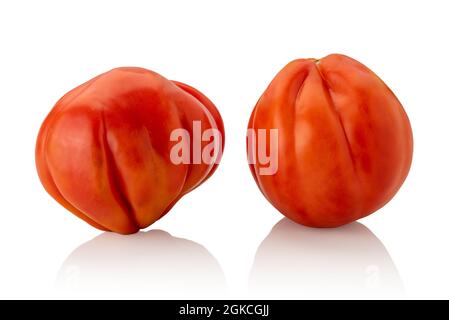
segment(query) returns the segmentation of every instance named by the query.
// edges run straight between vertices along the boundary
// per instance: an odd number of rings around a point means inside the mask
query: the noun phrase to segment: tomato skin
[[[248,156],[256,160],[249,167],[263,195],[285,216],[298,223],[313,227],[337,227],[359,219],[379,209],[393,197],[405,180],[411,165],[413,149],[412,130],[407,116],[399,101],[381,79],[365,66],[353,59],[339,54],[332,54],[322,59],[301,59],[290,62],[274,78],[255,106],[248,124],[248,129],[278,129],[278,171],[272,175],[261,175],[259,170],[265,166],[258,159],[254,148],[248,148]],[[256,147],[259,142],[256,135]]]
[[[224,127],[220,114],[212,102],[200,92],[187,85],[169,80],[154,72],[141,68],[125,67],[111,70],[94,78],[65,94],[56,104],[43,123],[38,135],[36,147],[36,164],[39,177],[47,192],[63,206],[77,216],[98,229],[125,234],[131,234],[152,224],[165,214],[181,197],[201,184],[216,170],[220,158],[211,163],[174,164],[170,158],[170,150],[177,141],[170,141],[170,135],[173,130],[181,128],[187,130],[193,140],[193,121],[201,121],[201,133],[208,129],[219,129],[224,143]],[[202,148],[208,143],[201,141]]]

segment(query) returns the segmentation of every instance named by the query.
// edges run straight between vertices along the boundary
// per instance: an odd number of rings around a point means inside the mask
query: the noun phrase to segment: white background
[[[0,298],[130,297],[139,298],[255,298],[362,298],[366,297],[449,298],[449,204],[448,98],[449,50],[447,38],[449,25],[447,1],[246,1],[94,1],[0,1],[0,196]],[[37,177],[34,162],[34,145],[39,126],[53,105],[65,92],[98,74],[117,66],[139,66],[154,70],[169,78],[188,83],[205,93],[219,108],[226,126],[226,144],[223,160],[215,175],[206,183],[180,201],[167,216],[149,228],[164,231],[126,237],[107,235],[89,242],[101,233],[70,214],[46,194]],[[415,142],[413,165],[408,178],[397,196],[381,210],[355,224],[336,230],[305,229],[283,221],[270,233],[275,224],[283,218],[261,195],[246,165],[245,138],[247,122],[253,106],[276,72],[292,59],[303,57],[321,57],[334,52],[347,54],[367,65],[387,83],[402,102],[411,120]]]

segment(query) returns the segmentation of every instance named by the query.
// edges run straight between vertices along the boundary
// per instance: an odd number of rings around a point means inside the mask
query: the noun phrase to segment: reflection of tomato
[[[132,233],[153,223],[165,214],[185,194],[204,182],[216,169],[219,153],[208,163],[201,162],[174,164],[170,158],[171,150],[175,143],[170,136],[174,129],[184,129],[192,140],[203,138],[193,132],[194,121],[200,121],[202,134],[208,129],[218,129],[224,139],[223,122],[217,110],[210,100],[194,88],[181,83],[170,81],[153,72],[138,68],[118,68],[98,76],[67,93],[59,100],[42,125],[37,141],[36,152],[36,163],[40,179],[48,193],[74,214],[97,228],[125,234]],[[202,141],[191,141],[187,148],[196,142],[202,148],[210,143]],[[189,143],[187,139],[181,143]]]
[[[143,290],[147,298],[190,298],[219,297],[225,294],[226,286],[225,276],[218,262],[204,246],[189,240],[175,237],[162,230],[150,230],[146,232],[140,232],[130,237],[124,237],[110,232],[104,233],[83,244],[71,253],[62,266],[57,278],[58,287],[71,293],[88,294],[93,297],[108,294],[112,298],[122,298]]]
[[[349,224],[340,228],[326,229],[315,229],[302,226],[286,218],[282,218],[274,227],[258,248],[250,275],[249,287],[252,292],[263,296],[269,299],[273,296],[277,298],[293,299],[312,298],[359,298],[400,298],[403,294],[403,285],[393,260],[380,240],[365,226],[357,222]]]
[[[291,219],[304,225],[316,227],[333,227],[342,225],[366,216],[380,208],[392,198],[404,181],[410,168],[412,156],[412,132],[408,118],[399,101],[381,79],[365,66],[347,56],[332,54],[320,60],[310,59],[295,60],[282,69],[268,87],[253,110],[248,127],[252,129],[278,129],[278,145],[272,146],[270,152],[278,152],[278,171],[271,175],[259,174],[266,163],[258,159],[255,151],[261,146],[260,139],[256,134],[256,147],[248,148],[249,158],[254,160],[250,167],[256,182],[265,196],[278,210]]]

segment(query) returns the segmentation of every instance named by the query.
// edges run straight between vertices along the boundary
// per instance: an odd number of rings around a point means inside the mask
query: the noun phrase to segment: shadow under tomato
[[[256,254],[250,276],[249,287],[251,294],[259,297],[274,298],[385,298],[401,297],[404,293],[402,282],[398,272],[388,252],[380,240],[365,226],[357,222],[339,228],[327,229],[316,229],[302,226],[284,218],[275,225],[269,234],[260,245]]]
[[[174,237],[164,231],[158,229],[127,236],[106,232],[83,244],[73,251],[66,260],[58,273],[57,288],[71,294],[119,296],[142,296],[150,298],[186,298],[223,296],[226,292],[226,283],[223,271],[215,258],[202,246],[192,241]]]

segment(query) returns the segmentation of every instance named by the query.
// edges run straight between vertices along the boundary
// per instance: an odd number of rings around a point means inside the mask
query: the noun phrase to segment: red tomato
[[[385,205],[396,193],[406,178],[411,165],[413,145],[411,127],[405,111],[393,93],[380,78],[364,65],[346,56],[333,54],[320,60],[312,59],[300,59],[291,62],[277,74],[257,103],[250,118],[248,128],[254,130],[254,145],[248,139],[248,154],[252,173],[262,193],[284,215],[297,222],[311,227],[334,227],[343,225],[368,215]],[[260,155],[277,154],[277,168],[267,173],[267,160]],[[261,154],[259,149],[266,149],[259,133],[265,131],[267,136],[279,135],[275,144],[267,142],[266,150]]]
[[[139,68],[117,68],[98,76],[70,91],[59,100],[45,120],[38,135],[36,149],[36,164],[40,179],[48,193],[67,209],[96,228],[126,234],[133,233],[150,225],[167,213],[181,197],[201,184],[215,171],[221,156],[219,151],[209,164],[203,161],[177,164],[171,160],[171,150],[178,141],[172,141],[171,134],[180,129],[189,134],[190,141],[181,139],[180,143],[190,151],[194,143],[202,148],[208,145],[208,141],[202,140],[202,134],[211,129],[218,130],[222,138],[220,149],[224,143],[224,127],[219,112],[210,100],[197,90],[187,85],[169,80],[154,72]],[[199,134],[195,135],[195,122],[200,123]]]

